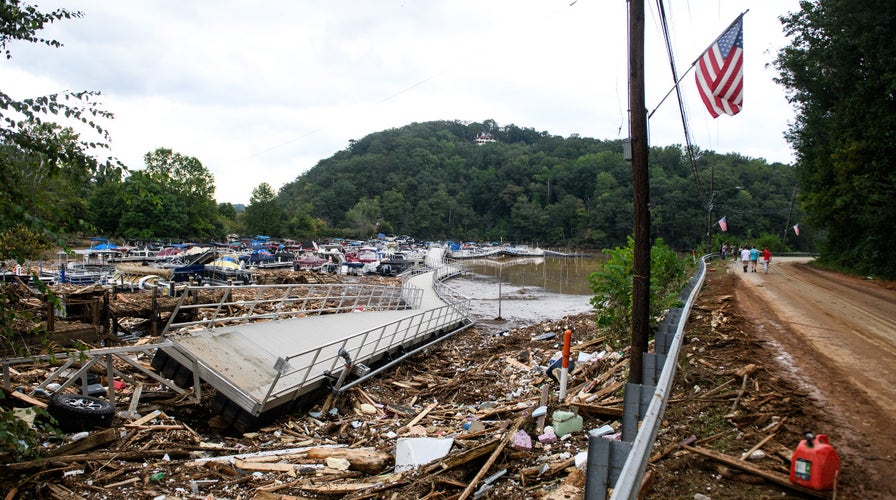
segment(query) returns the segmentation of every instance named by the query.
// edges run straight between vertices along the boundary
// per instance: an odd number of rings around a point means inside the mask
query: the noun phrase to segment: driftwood
[[[108,444],[117,440],[119,432],[117,429],[112,428],[91,434],[82,439],[65,444],[52,450],[47,456],[52,457],[82,453],[88,450],[104,445]]]
[[[110,452],[72,455],[59,456],[50,458],[43,458],[31,461],[25,462],[10,463],[5,466],[8,470],[28,470],[42,467],[48,463],[71,463],[91,461],[119,460],[122,461],[139,461],[151,458],[161,458],[167,454],[171,459],[188,457],[190,452],[181,448],[176,449],[160,450],[145,450],[125,452]]]
[[[424,472],[429,473],[445,471],[457,467],[494,451],[499,446],[499,439],[494,439],[470,449],[454,455],[425,467]]]
[[[314,459],[341,458],[348,460],[351,465],[350,469],[372,474],[378,474],[384,471],[389,465],[392,460],[391,454],[370,449],[330,448],[312,448],[307,451],[307,456]]]
[[[778,428],[788,419],[785,417],[766,428],[765,430],[772,430],[772,432],[758,443],[746,452],[741,455],[740,459],[745,460],[754,452],[759,449],[763,446],[776,435]]]

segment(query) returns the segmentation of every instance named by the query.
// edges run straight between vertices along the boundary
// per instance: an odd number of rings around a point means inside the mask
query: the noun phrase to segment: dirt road
[[[729,263],[728,271],[738,277],[735,293],[743,316],[753,323],[755,333],[772,344],[777,365],[816,399],[823,415],[833,427],[815,430],[828,434],[844,459],[844,467],[856,472],[868,471],[867,480],[878,487],[877,491],[896,495],[896,379],[896,290],[882,286],[878,283],[819,270],[806,264],[809,259],[775,258],[769,272],[743,273],[738,263]]]

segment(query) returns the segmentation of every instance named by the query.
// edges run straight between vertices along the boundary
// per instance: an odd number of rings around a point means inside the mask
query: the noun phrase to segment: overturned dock
[[[259,419],[302,403],[303,397],[319,389],[340,390],[352,381],[372,374],[420,346],[436,342],[472,325],[468,301],[445,293],[441,281],[459,272],[459,268],[439,265],[442,257],[440,253],[431,257],[431,262],[439,266],[406,278],[402,287],[352,284],[326,285],[255,285],[243,287],[198,287],[188,289],[182,296],[165,329],[153,366],[180,387],[194,387],[198,399],[202,381],[218,391],[212,408],[237,430],[252,427]]]

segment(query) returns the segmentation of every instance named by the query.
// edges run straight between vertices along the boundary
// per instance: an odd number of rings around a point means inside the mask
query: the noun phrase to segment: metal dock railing
[[[160,347],[153,365],[168,375],[179,378],[182,386],[193,384],[199,397],[199,380],[206,382],[241,410],[254,417],[289,403],[325,385],[336,391],[352,377],[369,375],[368,365],[393,360],[422,344],[431,343],[474,324],[469,315],[469,301],[448,293],[441,281],[460,272],[459,266],[441,266],[407,277],[402,287],[367,285],[278,285],[235,287],[194,287],[185,292],[165,329],[165,345]]]

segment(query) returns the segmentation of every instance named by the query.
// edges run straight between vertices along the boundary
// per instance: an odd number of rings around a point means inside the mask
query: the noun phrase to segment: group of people
[[[761,258],[761,262],[764,272],[767,273],[772,256],[771,252],[767,246],[762,250],[746,243],[740,250],[740,257],[743,267],[743,273],[756,272]],[[733,250],[727,243],[723,243],[720,249],[722,260],[727,259],[729,253]]]

